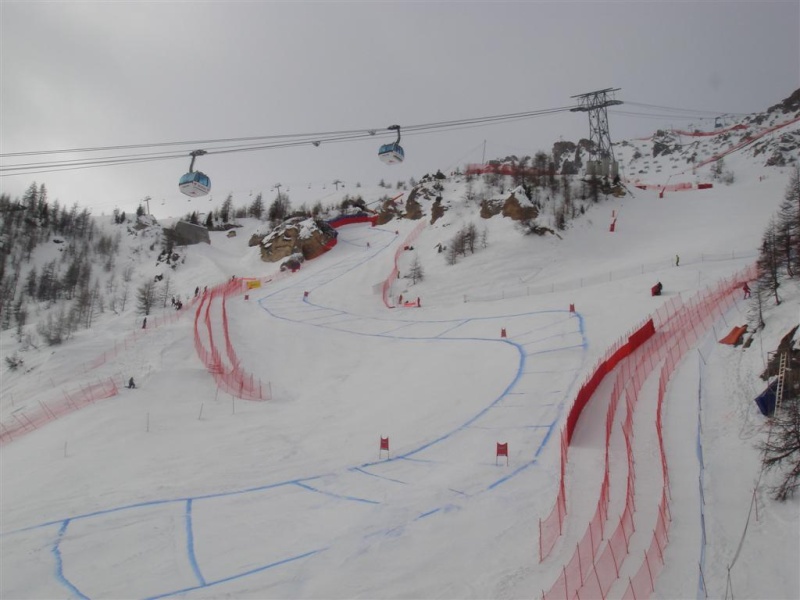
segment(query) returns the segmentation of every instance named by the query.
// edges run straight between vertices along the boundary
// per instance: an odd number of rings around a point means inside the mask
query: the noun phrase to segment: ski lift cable
[[[715,111],[696,109],[690,109],[671,107],[659,105],[635,102],[633,101],[625,101],[625,104],[631,106],[645,108],[653,108],[661,110],[680,112],[685,112],[697,114],[704,114],[710,116],[718,116],[722,115],[737,116],[747,116],[749,113],[735,113],[731,112]]]
[[[168,152],[146,153],[123,155],[101,158],[68,159],[60,161],[51,161],[36,163],[22,163],[14,165],[0,166],[0,177],[14,175],[43,173],[106,166],[114,166],[152,161],[185,158],[185,152]],[[412,136],[433,133],[441,129],[458,130],[488,125],[500,122],[509,122],[544,116],[569,109],[549,109],[542,111],[533,111],[488,117],[433,123],[411,126],[408,135]],[[285,148],[306,145],[310,142],[307,138],[287,141],[274,141],[266,144],[250,145],[223,146],[216,148],[210,148],[206,151],[207,155]],[[359,140],[373,137],[367,130],[353,130],[353,133],[329,137],[324,137],[316,141],[327,144]]]
[[[665,120],[669,119],[676,120],[706,120],[714,117],[712,117],[701,115],[694,115],[688,114],[684,115],[672,114],[642,113],[640,112],[621,110],[609,110],[609,114],[626,117],[636,117],[657,120]]]
[[[135,144],[62,149],[5,153],[0,153],[0,158],[7,158],[25,156],[36,156],[82,152],[106,152],[110,151],[152,148],[158,148],[170,146],[183,146],[194,147],[233,142],[252,142],[262,140],[291,140],[301,143],[307,143],[321,138],[357,135],[367,137],[384,128],[371,128],[321,132],[239,137],[198,140],[163,142],[159,142],[147,144]],[[448,127],[471,122],[490,122],[498,120],[521,118],[568,110],[572,107],[562,107],[562,108],[538,110],[449,121],[442,121],[406,126],[402,129],[421,130]]]

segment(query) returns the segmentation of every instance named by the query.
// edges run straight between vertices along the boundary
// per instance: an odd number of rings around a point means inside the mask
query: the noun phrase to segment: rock
[[[266,262],[275,262],[286,258],[294,254],[301,254],[305,260],[313,259],[325,252],[334,244],[338,234],[332,227],[323,221],[310,218],[297,217],[289,219],[280,225],[261,241],[261,259]]]

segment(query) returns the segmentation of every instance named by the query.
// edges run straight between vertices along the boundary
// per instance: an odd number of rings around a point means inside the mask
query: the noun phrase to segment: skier
[[[676,267],[679,266],[679,260],[680,262],[679,255],[676,254],[676,260],[675,265]]]
[[[136,387],[133,376],[129,379],[128,386],[126,386],[130,389],[135,389]]]
[[[145,329],[147,324],[147,317],[144,317],[143,322],[142,329]]]
[[[743,284],[744,299],[748,299],[751,295],[751,291],[746,281]]]

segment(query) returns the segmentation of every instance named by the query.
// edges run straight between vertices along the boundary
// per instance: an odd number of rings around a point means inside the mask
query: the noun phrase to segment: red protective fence
[[[732,145],[727,149],[709,158],[698,163],[693,167],[696,169],[712,162],[718,161],[719,159],[748,145],[760,138],[786,126],[800,121],[800,116],[765,129],[759,132],[753,134],[747,135],[737,143]]]
[[[334,219],[327,221],[327,224],[335,228],[338,228],[345,225],[361,223],[369,223],[374,227],[376,223],[379,215],[362,212],[351,215],[342,215]]]
[[[42,400],[38,401],[39,406],[31,410],[18,410],[12,413],[13,422],[5,423],[0,423],[0,446],[5,444],[37,429],[47,423],[91,404],[99,400],[109,398],[117,395],[119,391],[118,387],[112,378],[108,378],[81,386],[69,392],[65,391],[61,399],[48,402]]]
[[[714,321],[732,306],[742,278],[755,277],[755,267],[748,267],[745,271],[718,283],[714,288],[703,291],[686,303],[676,296],[659,309],[645,327],[641,328],[628,338],[640,341],[631,360],[621,361],[612,392],[606,419],[605,471],[594,515],[570,559],[562,568],[560,575],[543,598],[605,598],[619,577],[622,565],[629,555],[630,541],[636,530],[634,519],[635,512],[636,473],[633,452],[633,417],[644,382],[661,362],[655,427],[657,435],[662,478],[662,487],[657,508],[657,518],[644,560],[628,583],[625,598],[646,598],[654,589],[657,576],[664,564],[663,552],[668,540],[669,520],[669,476],[663,442],[661,416],[663,402],[669,379],[684,355],[712,325]],[[624,439],[627,457],[627,473],[624,506],[611,536],[605,537],[610,492],[609,481],[609,450],[615,415],[619,401],[625,398],[625,411],[619,429]],[[569,437],[562,432],[561,465],[561,479],[555,505],[548,517],[540,522],[540,561],[549,555],[562,531],[566,508],[564,476]],[[607,366],[626,346],[618,341],[609,351],[585,384],[598,383],[609,370]],[[581,409],[586,405],[588,398],[572,405]],[[650,326],[658,332],[654,336]]]
[[[607,350],[604,356],[580,388],[568,413],[566,423],[561,433],[560,456],[560,478],[559,489],[555,504],[549,515],[539,521],[539,548],[540,562],[548,557],[563,530],[563,522],[566,515],[566,493],[564,485],[564,477],[568,455],[568,449],[575,427],[582,412],[604,378],[623,360],[654,334],[655,329],[652,320],[648,320],[632,332],[621,338]],[[608,487],[608,474],[606,469],[602,490]],[[600,502],[597,507],[604,521],[604,510],[600,509]],[[598,534],[597,543],[602,538]],[[610,433],[607,425],[607,438]],[[593,538],[590,545],[595,546]],[[589,536],[594,533],[590,528]],[[607,504],[606,498],[602,504]],[[601,492],[601,499],[605,492]]]
[[[395,253],[393,267],[392,271],[382,285],[382,297],[384,304],[387,308],[395,308],[394,304],[390,302],[391,288],[393,283],[397,280],[399,272],[398,267],[398,260],[400,256],[405,250],[405,248],[411,245],[419,236],[426,225],[426,221],[421,221],[406,238],[404,242],[399,245]]]
[[[156,328],[176,321],[189,312],[193,304],[198,304],[195,314],[195,345],[204,363],[214,373],[218,385],[235,396],[243,399],[258,400],[270,399],[269,389],[264,390],[260,380],[242,370],[229,336],[225,300],[230,295],[243,293],[247,280],[237,279],[215,287],[211,291],[186,301],[181,310],[158,316],[149,316],[147,329],[137,328],[122,341],[84,365],[83,372],[100,367],[144,339]],[[32,407],[17,409],[6,422],[0,422],[0,446],[5,444],[37,429],[47,423],[100,400],[116,396],[119,392],[119,385],[111,376],[88,384],[79,384],[70,391],[63,391],[60,399],[40,400]],[[215,297],[222,298],[222,324],[225,343],[225,361],[213,341],[210,314],[210,300]],[[206,327],[211,350],[205,348],[200,340],[198,328],[200,315],[205,306],[205,316],[203,323]],[[57,381],[49,379],[52,388],[67,384],[69,380]],[[269,282],[289,275],[282,273],[268,279]]]
[[[262,401],[271,399],[271,392],[269,384],[265,386],[261,380],[243,369],[231,341],[228,325],[227,305],[226,301],[228,297],[243,294],[246,288],[244,281],[240,279],[234,279],[208,291],[203,294],[195,312],[194,329],[194,337],[195,349],[206,368],[213,376],[218,387],[233,396],[246,400]],[[212,310],[215,300],[218,301],[219,323],[222,329],[224,343],[221,351],[214,336],[214,325],[217,321],[216,317],[212,322]]]

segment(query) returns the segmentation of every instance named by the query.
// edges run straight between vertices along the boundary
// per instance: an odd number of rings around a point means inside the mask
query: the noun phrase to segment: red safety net
[[[271,394],[268,386],[264,386],[261,380],[243,369],[230,337],[227,312],[227,298],[234,295],[243,294],[246,288],[242,279],[233,279],[226,283],[215,287],[203,293],[195,312],[194,327],[194,340],[197,353],[206,368],[213,376],[218,387],[233,396],[241,399],[258,401],[271,399]],[[219,336],[215,337],[215,328],[221,329],[223,344],[219,346]]]
[[[419,236],[426,225],[426,221],[421,221],[398,247],[395,253],[394,259],[393,268],[390,274],[382,284],[382,297],[384,304],[388,309],[396,307],[391,298],[391,292],[392,284],[397,280],[399,272],[398,265],[398,259],[406,250]],[[417,306],[413,302],[410,306]]]
[[[625,355],[629,360],[620,361],[606,417],[605,473],[601,485],[595,512],[575,550],[544,598],[605,598],[619,577],[622,564],[629,556],[629,543],[636,530],[635,519],[636,466],[633,455],[633,417],[644,382],[661,364],[655,422],[662,479],[662,487],[657,506],[657,518],[649,545],[643,561],[629,581],[625,598],[645,598],[654,590],[657,576],[663,566],[663,551],[668,541],[669,515],[669,476],[663,442],[661,415],[668,382],[674,370],[689,349],[709,330],[716,319],[733,306],[743,277],[754,277],[755,266],[720,282],[715,287],[703,291],[685,304],[676,296],[659,309],[647,323],[629,336],[627,343],[619,342],[612,347],[578,393],[562,433],[561,460],[561,479],[555,504],[548,517],[540,521],[539,560],[544,560],[551,552],[563,530],[567,504],[564,477],[569,440],[580,412],[590,398],[583,397],[585,388],[593,393],[602,377],[610,371],[609,367],[629,343],[636,348]],[[609,453],[611,435],[617,427],[625,442],[627,473],[623,509],[615,523],[607,523],[610,492]],[[622,419],[618,424],[614,420],[620,400],[625,401]]]
[[[81,385],[69,391],[64,391],[60,399],[47,401],[40,400],[37,407],[26,410],[18,410],[11,414],[13,421],[5,423],[0,423],[0,446],[5,444],[35,430],[49,422],[78,410],[99,400],[110,398],[118,394],[119,389],[115,381],[111,377],[101,380]]]

